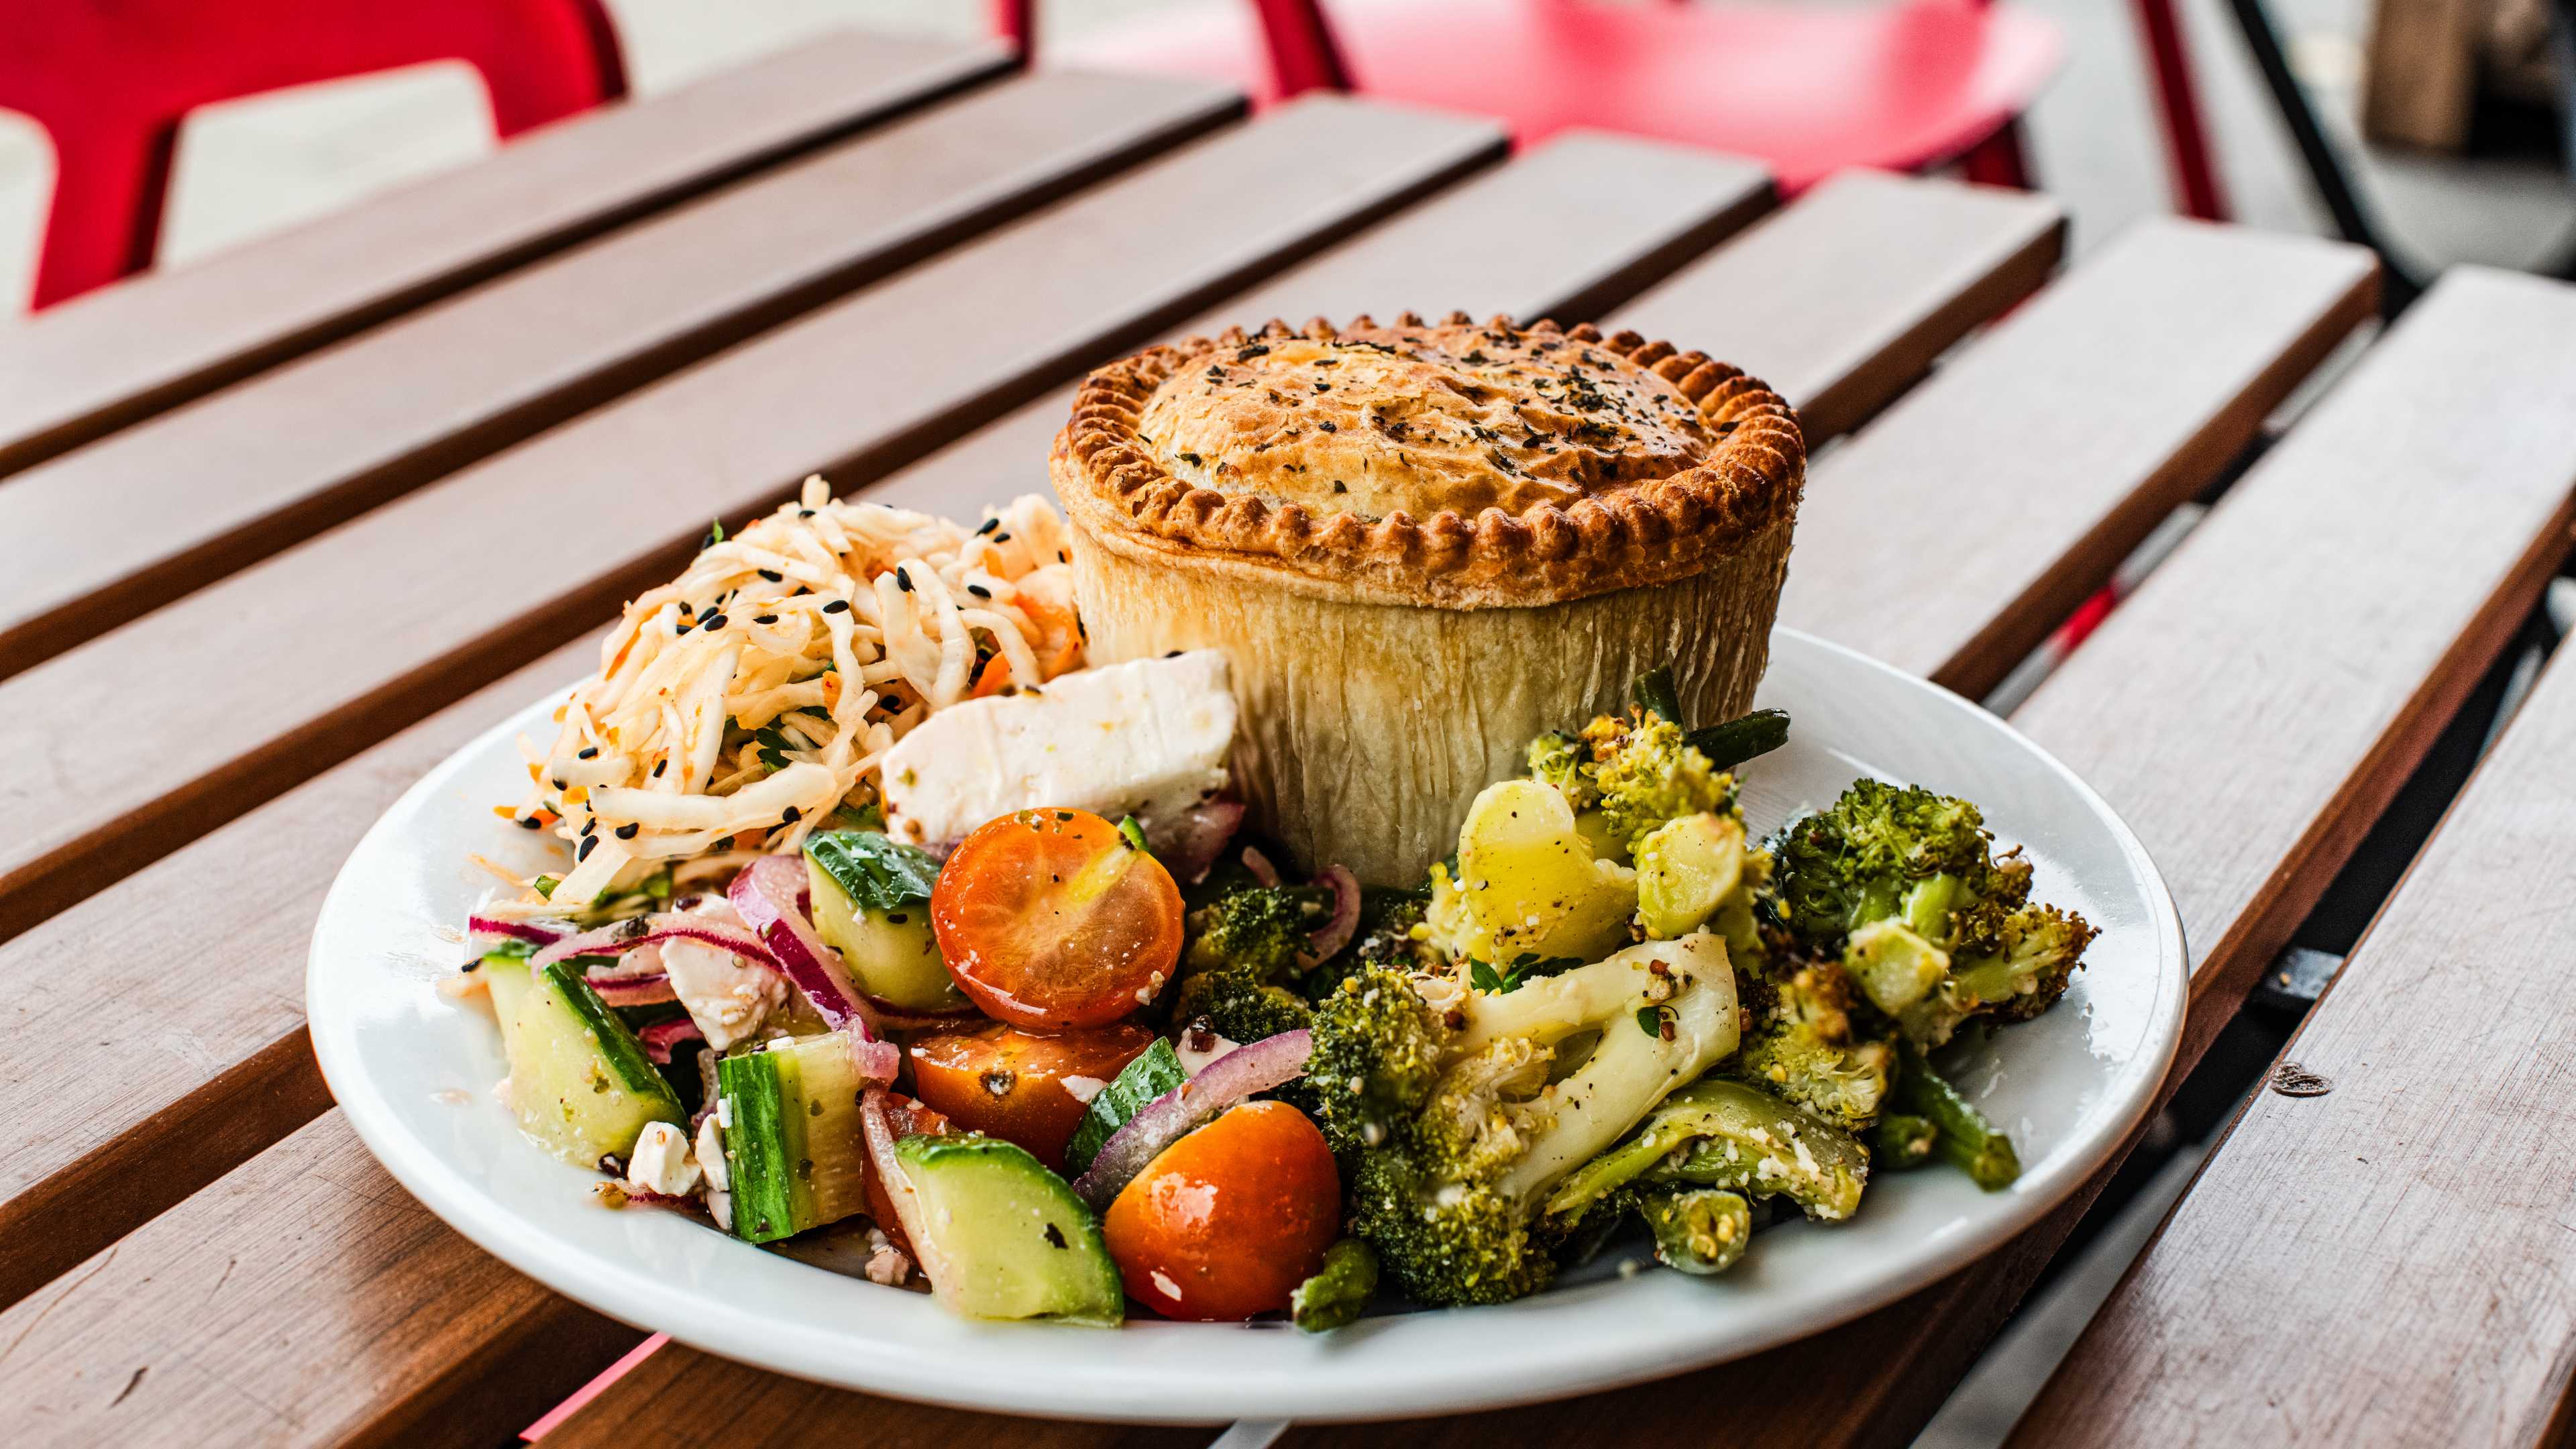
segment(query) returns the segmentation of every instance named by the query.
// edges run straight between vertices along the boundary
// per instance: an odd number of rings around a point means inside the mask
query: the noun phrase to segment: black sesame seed
[[[541,822],[534,817],[522,817],[515,822],[522,828],[532,830],[541,828]]]
[[[666,771],[669,760],[665,758],[657,760],[651,772],[651,777],[658,778]]]
[[[1184,651],[1176,648],[1168,651],[1164,657],[1169,658],[1179,657]]]
[[[640,829],[640,823],[630,822],[616,828],[615,833],[618,838],[628,840],[635,839]]]
[[[460,969],[465,972],[473,972],[479,970],[482,963],[480,957],[466,961]]]
[[[801,811],[798,807],[790,806],[784,810],[782,818],[785,823],[792,824],[798,822],[801,818]]]
[[[976,530],[977,535],[987,534],[999,527],[1000,522],[999,518],[988,518]]]
[[[847,600],[835,599],[824,605],[823,612],[827,614],[834,614],[845,612],[850,608]]]
[[[988,599],[992,597],[991,592],[980,584],[968,584],[967,591],[975,597]]]
[[[702,626],[710,632],[723,630],[728,621],[728,617],[721,613],[716,613],[703,621]]]
[[[1012,536],[1007,532],[1000,532],[993,535],[993,540],[996,544],[1007,542]]]
[[[815,516],[815,510],[808,508],[800,508],[798,517],[803,518],[810,518]]]
[[[777,622],[777,616],[773,614],[763,614],[754,617],[754,622],[760,624],[771,624]]]
[[[583,839],[576,852],[576,861],[584,861],[598,843],[595,836]]]
[[[914,588],[907,571],[899,566],[895,571],[899,590],[906,593],[912,592]]]
[[[783,574],[777,571],[765,568],[757,570],[760,577],[771,582],[778,582],[783,581]]]
[[[586,747],[577,752],[577,758],[584,760],[595,759],[599,750],[595,747]]]

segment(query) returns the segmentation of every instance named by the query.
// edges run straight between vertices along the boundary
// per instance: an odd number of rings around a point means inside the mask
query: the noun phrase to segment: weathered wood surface
[[[2548,1441],[2576,1362],[2576,1273],[2566,1247],[2571,1009],[2576,1009],[2576,666],[2556,660],[2284,1055],[2333,1082],[2330,1095],[2297,1099],[2259,1091],[2015,1436],[2021,1445],[2263,1443],[2530,1445]],[[2281,616],[2258,640],[2238,641],[2226,616],[2171,649],[2166,667],[2260,699],[2272,729],[2232,735],[2239,747],[2196,773],[2204,800],[2259,792],[2321,800],[2325,783],[2296,768],[2301,755],[2365,759],[2379,740],[2428,736],[2567,550],[2576,462],[2576,290],[2526,277],[2456,268],[2401,323],[2379,352],[2262,466],[2268,490],[2221,506],[2261,512],[2271,546],[2199,549],[2155,588],[2207,588],[2233,570],[2265,580],[2230,597]],[[2148,834],[2190,809],[2174,783],[2150,784],[2173,760],[2163,740],[2102,727],[2156,680],[2096,681],[2094,777]],[[2248,829],[2235,848],[2166,867],[2178,897],[2207,909],[2315,888],[2302,856],[2331,846]],[[2429,671],[2433,686],[2360,700],[2321,696],[2308,679],[2385,662]],[[2403,775],[2403,764],[2359,772],[2381,794]],[[2493,591],[2487,605],[2435,579],[2477,581]],[[2235,981],[2195,979],[2196,992],[2243,988]]]
[[[440,476],[1239,115],[1240,99],[1214,86],[1175,81],[1051,72],[984,88],[573,249],[22,473],[0,488],[0,537],[79,539],[79,547],[30,551],[0,576],[0,678],[15,672]]]
[[[2367,252],[2340,244],[2162,220],[2138,226],[2018,311],[1813,470],[1781,612],[1784,621],[1847,642],[1974,697],[1991,688],[2087,596],[2170,508],[2214,480],[2294,385],[2376,305],[2375,264]],[[1831,570],[1800,565],[1821,552],[1837,560]],[[1958,607],[1926,608],[1928,597],[1956,595]]]
[[[269,239],[93,292],[0,333],[0,475],[500,272],[1007,70],[1012,58],[1005,48],[841,33],[645,101],[612,105],[523,136],[479,164],[434,176]]]

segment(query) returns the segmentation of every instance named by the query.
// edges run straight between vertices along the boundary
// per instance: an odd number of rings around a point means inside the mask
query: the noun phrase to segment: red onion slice
[[[1315,883],[1333,891],[1333,901],[1325,922],[1311,933],[1309,950],[1300,954],[1299,964],[1302,969],[1310,969],[1337,954],[1348,945],[1356,932],[1361,906],[1361,889],[1355,875],[1345,866],[1333,865],[1318,876]]]
[[[1245,806],[1237,800],[1211,799],[1146,827],[1147,847],[1178,881],[1193,884],[1202,881],[1238,828],[1245,814]]]
[[[613,1006],[641,1006],[678,1000],[666,972],[653,972],[625,977],[587,977],[587,982],[606,1004]]]
[[[1182,1084],[1149,1103],[1105,1141],[1089,1169],[1073,1183],[1074,1191],[1096,1210],[1105,1211],[1121,1190],[1167,1147],[1197,1127],[1259,1092],[1272,1090],[1303,1075],[1311,1047],[1311,1032],[1301,1028],[1244,1045],[1212,1062]]]
[[[1282,878],[1276,868],[1260,850],[1247,845],[1240,853],[1240,861],[1259,887],[1274,888],[1280,885]]]
[[[667,1064],[671,1061],[674,1047],[679,1043],[690,1040],[705,1040],[702,1031],[692,1019],[684,1018],[655,1023],[638,1030],[637,1035],[646,1052],[648,1059],[658,1064]]]
[[[531,969],[541,969],[552,962],[580,956],[615,956],[662,940],[678,938],[704,942],[775,970],[780,968],[778,957],[755,936],[699,915],[667,912],[641,917],[634,917],[582,933],[554,940],[531,957]]]
[[[953,1266],[926,1232],[926,1214],[894,1152],[898,1133],[890,1118],[890,1094],[882,1087],[870,1086],[861,1099],[861,1120],[871,1168],[894,1210],[903,1238],[937,1291]]]
[[[830,1028],[848,1033],[860,1071],[879,1082],[892,1083],[900,1067],[900,1053],[885,1039],[881,1019],[851,981],[836,949],[822,942],[795,903],[807,887],[804,868],[797,857],[770,855],[755,861],[737,874],[726,893],[736,912],[773,954],[777,966],[814,1006]]]
[[[552,943],[573,932],[569,926],[537,921],[520,921],[480,915],[469,916],[469,932],[474,935],[505,937],[529,942],[542,946]]]

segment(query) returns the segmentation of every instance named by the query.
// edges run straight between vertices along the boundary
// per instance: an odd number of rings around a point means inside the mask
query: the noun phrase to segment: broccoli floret
[[[1390,1279],[1420,1301],[1437,1304],[1498,1302],[1531,1293],[1549,1281],[1561,1232],[1540,1220],[1550,1188],[1635,1125],[1674,1085],[1691,1080],[1734,1049],[1737,1035],[1733,983],[1715,939],[1702,935],[1633,947],[1607,959],[1496,994],[1463,990],[1455,981],[1366,968],[1317,1006],[1307,1082],[1349,1188],[1349,1231],[1375,1245]],[[1557,1043],[1578,1035],[1596,1040],[1581,1064],[1552,1084],[1548,1079]]]
[[[1850,1018],[1856,995],[1848,975],[1833,961],[1804,963],[1769,985],[1765,1000],[1755,1005],[1735,1069],[1743,1077],[1788,1100],[1807,1106],[1832,1121],[1856,1129],[1875,1120],[1887,1091],[1896,1055],[1888,1043],[1859,1037]]]
[[[1578,812],[1590,809],[1599,804],[1599,792],[1595,789],[1590,775],[1591,753],[1590,748],[1574,737],[1558,732],[1549,732],[1532,741],[1527,750],[1528,772],[1530,777],[1555,786]]]
[[[1805,950],[1844,962],[1874,1007],[1895,1021],[1907,1039],[1932,1047],[1945,1042],[1962,1022],[1979,1015],[2019,1021],[2044,1010],[2061,996],[2093,931],[2080,917],[2029,901],[2033,868],[2015,851],[1996,857],[1975,805],[1920,788],[1865,780],[1852,785],[1829,810],[1788,823],[1770,842],[1775,865],[1772,889],[1779,919]]]
[[[1241,969],[1228,967],[1185,975],[1173,1003],[1172,1020],[1178,1024],[1204,1019],[1217,1034],[1240,1044],[1308,1026],[1312,1015],[1306,1002],[1284,987],[1260,981]]]
[[[1704,812],[1727,816],[1735,813],[1737,792],[1734,777],[1712,766],[1706,756],[1690,745],[1680,724],[1654,714],[1628,718],[1602,714],[1573,736],[1553,732],[1532,742],[1527,753],[1530,776],[1556,787],[1578,813],[1585,814],[1587,835],[1596,831],[1623,860],[1647,834],[1675,819]]]
[[[1311,889],[1252,886],[1226,893],[1189,917],[1192,936],[1181,963],[1181,982],[1172,1007],[1172,1019],[1185,1022],[1204,1017],[1221,1036],[1243,1043],[1307,1025],[1308,1003],[1286,985],[1298,972],[1317,908]]]

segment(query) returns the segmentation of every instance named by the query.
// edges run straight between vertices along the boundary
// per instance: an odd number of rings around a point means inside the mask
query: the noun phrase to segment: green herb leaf
[[[1490,964],[1470,958],[1470,981],[1473,989],[1498,994],[1508,990]]]
[[[509,937],[491,945],[480,954],[483,961],[511,961],[526,960],[534,954],[537,948],[533,942]]]
[[[542,898],[550,899],[553,891],[560,883],[560,878],[550,875],[540,875],[533,883],[533,887]]]
[[[1647,1006],[1639,1009],[1635,1017],[1640,1029],[1650,1036],[1660,1039],[1662,1035],[1662,1022],[1663,1008],[1655,1006]]]
[[[1133,1060],[1093,1098],[1065,1153],[1067,1177],[1077,1176],[1087,1169],[1109,1137],[1152,1101],[1181,1085],[1188,1077],[1169,1041],[1158,1038],[1145,1052]]]
[[[710,526],[701,548],[711,548],[723,542],[727,535],[720,520],[711,520]]]
[[[1123,818],[1117,827],[1120,835],[1132,849],[1150,856],[1151,853],[1140,825],[1134,816],[1130,815]]]
[[[938,873],[938,862],[928,852],[879,834],[861,831],[830,831],[810,835],[804,847],[808,859],[847,894],[857,910],[881,912],[901,910],[929,901]]]

